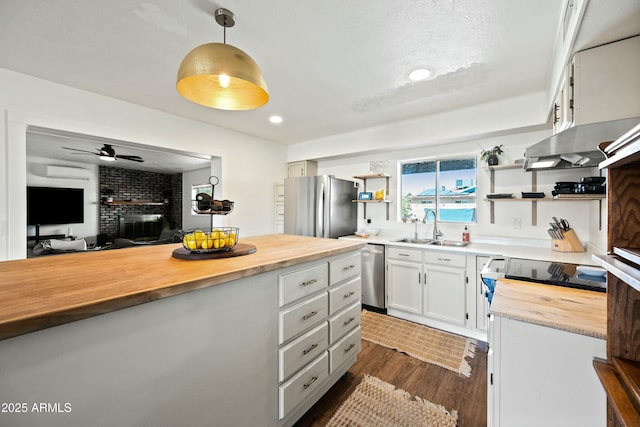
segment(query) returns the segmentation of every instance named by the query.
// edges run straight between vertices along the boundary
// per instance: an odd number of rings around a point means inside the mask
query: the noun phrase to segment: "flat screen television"
[[[27,225],[44,225],[82,223],[84,222],[84,189],[80,188],[29,187],[27,189]]]

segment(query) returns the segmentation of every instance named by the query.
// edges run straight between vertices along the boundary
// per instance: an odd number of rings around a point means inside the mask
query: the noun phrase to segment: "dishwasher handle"
[[[380,255],[384,254],[384,246],[380,245],[371,245],[361,249],[363,255]]]

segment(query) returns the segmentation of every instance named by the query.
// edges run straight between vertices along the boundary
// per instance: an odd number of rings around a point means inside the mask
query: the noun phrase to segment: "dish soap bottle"
[[[462,241],[465,242],[470,242],[470,234],[468,228],[468,226],[465,226],[462,235]]]

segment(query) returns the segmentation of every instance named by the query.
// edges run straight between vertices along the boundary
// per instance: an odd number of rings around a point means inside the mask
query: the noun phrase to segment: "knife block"
[[[563,239],[552,239],[551,243],[551,247],[553,251],[564,252],[585,252],[584,248],[573,229],[571,229],[562,232],[563,236]]]

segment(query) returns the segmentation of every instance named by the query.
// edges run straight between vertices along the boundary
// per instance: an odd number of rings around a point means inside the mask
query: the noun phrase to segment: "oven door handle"
[[[508,257],[500,256],[491,256],[481,271],[481,277],[485,277],[491,279],[495,279],[504,278],[506,269],[509,259]],[[491,264],[496,264],[499,262],[503,262],[503,267],[502,269]]]

